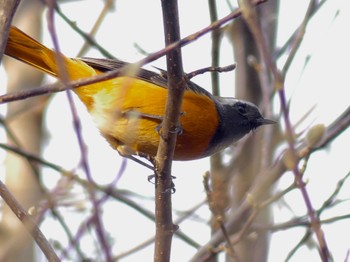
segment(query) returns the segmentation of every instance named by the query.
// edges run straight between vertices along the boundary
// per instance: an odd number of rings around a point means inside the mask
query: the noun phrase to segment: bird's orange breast
[[[159,142],[159,135],[157,131],[159,129],[164,113],[168,90],[166,89],[142,80],[129,77],[119,77],[99,84],[97,89],[92,86],[81,87],[76,90],[79,96],[90,94],[92,102],[88,108],[97,126],[113,147],[120,151],[120,146],[126,146],[134,151],[154,156],[156,155]],[[182,109],[182,114],[180,117],[182,132],[177,138],[177,142],[174,155],[174,160],[187,160],[200,158],[207,149],[209,144],[217,129],[219,122],[217,111],[214,102],[207,96],[186,89],[184,95]]]

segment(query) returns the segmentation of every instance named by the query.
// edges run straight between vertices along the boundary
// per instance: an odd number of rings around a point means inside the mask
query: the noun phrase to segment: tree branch
[[[173,224],[172,217],[172,208],[171,197],[173,190],[173,184],[171,174],[171,169],[173,156],[175,149],[177,134],[180,128],[179,119],[181,112],[182,99],[186,85],[186,81],[184,76],[182,64],[181,49],[178,47],[167,53],[166,57],[167,61],[168,81],[168,96],[165,111],[165,115],[160,132],[160,140],[157,154],[155,158],[156,182],[155,202],[156,228],[154,261],[169,261],[170,257],[172,237],[174,232],[178,227]],[[166,47],[180,39],[180,33],[177,0],[162,0],[162,7],[165,41]]]
[[[0,64],[2,59],[2,58],[7,42],[8,35],[11,22],[17,8],[20,2],[20,0],[0,0],[0,33],[1,37],[0,46]]]
[[[40,248],[45,255],[48,261],[60,261],[58,257],[49,243],[39,228],[31,218],[28,214],[7,189],[5,185],[0,181],[0,195],[11,209],[12,211],[23,224]]]

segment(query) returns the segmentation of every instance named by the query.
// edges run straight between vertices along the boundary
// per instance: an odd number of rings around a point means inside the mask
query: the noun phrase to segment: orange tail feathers
[[[7,46],[5,50],[5,54],[32,66],[55,77],[59,77],[59,72],[56,60],[57,53],[43,45],[15,27],[11,27],[10,30]],[[100,73],[79,59],[73,59],[63,56],[65,69],[68,73],[70,80],[75,80],[93,76]],[[91,104],[91,100],[90,96],[94,94],[100,87],[98,83],[96,84],[83,87],[74,90],[83,102],[88,106]]]
[[[49,74],[55,77],[58,77],[57,68],[55,61],[55,52],[46,47],[35,40],[17,28],[11,26],[7,46],[5,52],[5,54],[28,64],[35,67],[40,70]]]
[[[7,46],[5,50],[5,54],[21,61],[37,68],[38,69],[55,77],[59,77],[59,73],[58,68],[56,61],[57,53],[43,45],[15,27],[11,27],[10,30]],[[65,66],[71,80],[75,80],[80,79],[91,76],[98,74],[93,68],[89,66],[85,63],[77,59],[71,59],[62,55],[64,60]]]

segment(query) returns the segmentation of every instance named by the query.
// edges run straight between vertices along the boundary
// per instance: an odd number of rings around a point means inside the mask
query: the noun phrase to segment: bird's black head
[[[219,126],[217,132],[213,138],[211,142],[209,149],[209,154],[219,151],[229,146],[237,141],[242,138],[246,134],[262,125],[277,123],[275,121],[264,118],[261,113],[257,106],[249,102],[232,98],[217,98],[217,109],[220,117],[220,121]]]
[[[249,102],[245,101],[237,100],[233,100],[232,103],[224,104],[228,113],[226,117],[232,118],[229,121],[238,129],[240,127],[244,129],[248,129],[247,131],[253,130],[262,125],[269,124],[273,124],[277,122],[269,119],[264,118],[261,113],[257,106]]]

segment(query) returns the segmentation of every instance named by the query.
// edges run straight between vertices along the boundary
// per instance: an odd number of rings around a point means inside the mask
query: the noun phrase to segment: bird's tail
[[[5,50],[5,54],[19,60],[55,77],[59,77],[59,72],[57,64],[58,53],[48,48],[23,32],[15,27],[11,27],[10,30],[7,46]],[[60,54],[63,60],[65,69],[68,74],[70,80],[75,80],[93,76],[99,73],[91,67],[82,61],[78,59],[71,59]]]
[[[9,36],[6,49],[5,50],[5,54],[37,68],[38,69],[51,75],[55,77],[59,76],[56,64],[56,55],[54,51],[46,47],[15,27],[10,28]]]
[[[53,51],[15,27],[11,27],[10,30],[7,46],[5,50],[5,54],[32,66],[54,77],[60,77],[59,70],[57,63],[57,52]],[[92,76],[101,73],[79,59],[72,59],[61,55],[63,62],[63,68],[61,69],[66,71],[70,80],[77,80]],[[80,88],[74,89],[82,101],[88,106],[91,104],[91,97],[96,91],[100,89],[100,85],[98,83]]]

